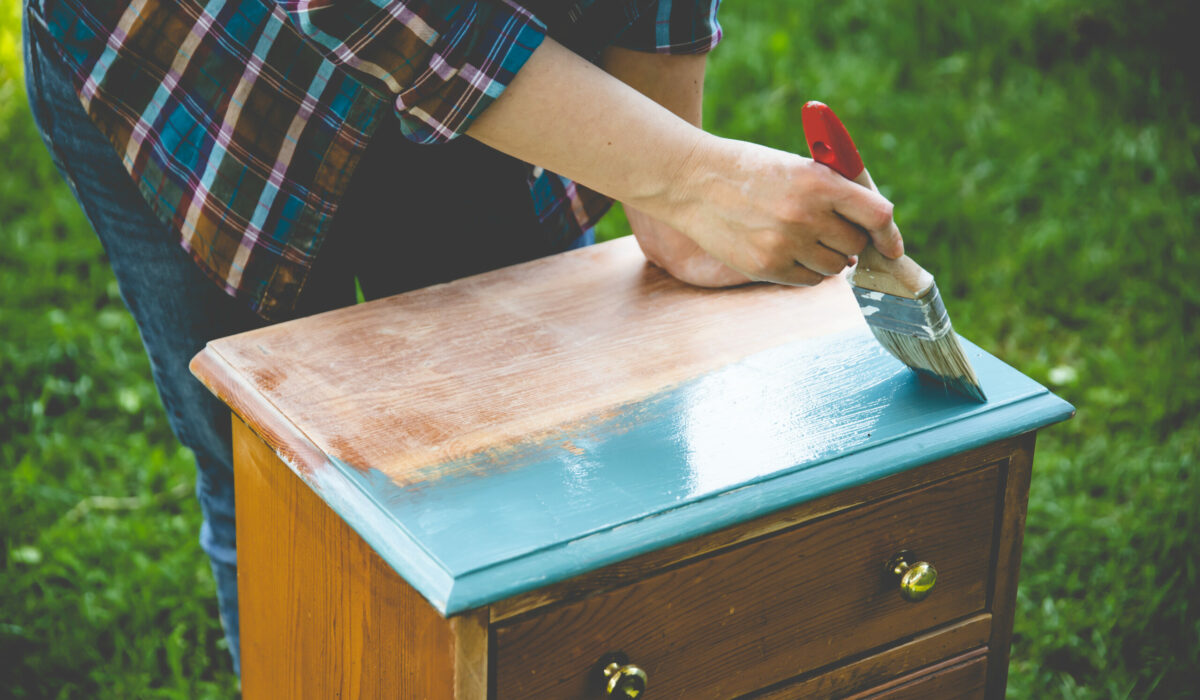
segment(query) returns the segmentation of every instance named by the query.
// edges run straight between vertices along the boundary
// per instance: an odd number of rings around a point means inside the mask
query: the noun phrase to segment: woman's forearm
[[[707,63],[707,54],[691,54],[679,55],[650,53],[610,46],[602,53],[600,65],[605,71],[694,126],[701,127],[705,75]]]
[[[681,181],[680,172],[707,134],[547,37],[494,105],[485,110],[467,132],[470,136],[498,150],[577,181],[597,191],[627,203],[661,209],[676,196],[671,191]]]

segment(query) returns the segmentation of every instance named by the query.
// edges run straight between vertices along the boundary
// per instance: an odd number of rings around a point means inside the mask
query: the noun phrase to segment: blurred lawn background
[[[711,58],[705,126],[717,133],[805,153],[798,110],[807,98],[828,101],[846,121],[880,187],[894,202],[910,253],[936,274],[958,331],[1075,403],[1080,414],[1041,437],[1031,494],[1009,693],[1014,698],[1193,698],[1200,683],[1200,423],[1200,235],[1200,85],[1194,33],[1200,22],[1184,2],[1099,0],[908,2],[760,0],[727,4],[721,11],[728,38]],[[21,84],[18,0],[0,0],[0,573],[0,695],[10,697],[229,697],[236,692],[218,625],[212,578],[195,538],[200,516],[191,495],[193,467],[168,430],[133,323],[123,308],[100,246],[46,156],[28,115]],[[604,238],[628,232],[617,212],[601,228]]]

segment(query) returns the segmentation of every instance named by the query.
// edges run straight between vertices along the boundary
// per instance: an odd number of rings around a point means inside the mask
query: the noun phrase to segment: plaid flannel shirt
[[[548,32],[573,50],[593,60],[606,44],[662,53],[698,53],[712,49],[722,36],[715,17],[719,0],[477,0],[33,0],[74,78],[83,106],[110,141],[152,208],[179,233],[182,245],[213,280],[269,320],[290,315],[356,165],[381,119],[398,116],[404,136],[419,143],[440,143],[459,136],[505,88]],[[528,180],[535,210],[548,240],[569,243],[589,228],[612,202],[562,177],[531,167]]]

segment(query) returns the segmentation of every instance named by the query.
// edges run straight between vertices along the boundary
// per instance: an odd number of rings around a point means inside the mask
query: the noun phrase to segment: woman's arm
[[[503,152],[551,170],[610,196],[685,234],[707,253],[751,279],[806,285],[840,272],[865,243],[864,228],[882,253],[895,257],[903,253],[902,242],[891,216],[892,206],[885,198],[842,178],[829,169],[799,156],[752,144],[712,136],[547,37],[499,98],[474,121],[467,134]]]
[[[608,47],[602,55],[601,68],[694,126],[702,127],[703,91],[707,54],[670,55],[636,51],[619,47]],[[709,255],[693,240],[670,226],[629,205],[624,205],[625,213],[635,237],[646,258],[676,278],[694,285],[708,287],[725,287],[750,282],[749,278]]]

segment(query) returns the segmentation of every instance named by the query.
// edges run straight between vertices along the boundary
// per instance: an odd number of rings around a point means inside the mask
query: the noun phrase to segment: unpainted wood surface
[[[910,640],[830,669],[821,669],[798,679],[746,696],[755,700],[789,700],[844,697],[862,691],[878,692],[879,687],[901,677],[973,649],[982,649],[990,634],[992,615],[981,614],[938,629]]]
[[[489,685],[490,681],[488,664],[489,646],[488,612],[485,607],[450,617],[449,621],[454,639],[454,699],[459,700],[486,700],[489,696]]]
[[[801,673],[982,611],[986,603],[999,471],[994,467],[971,472],[897,498],[845,512],[666,572],[622,588],[495,627],[494,636],[498,698],[569,698],[588,696],[586,670],[607,652],[622,651],[648,672],[653,690],[665,697],[726,698],[761,688]],[[899,549],[910,549],[939,568],[938,589],[921,604],[906,603],[882,576],[882,564]]]
[[[289,470],[255,434],[235,418],[234,427],[236,504],[237,508],[243,697],[248,698],[486,698],[487,611],[450,619],[443,618]]]
[[[930,668],[893,681],[876,690],[853,696],[846,700],[982,700],[984,696],[988,664],[984,648],[936,665]]]
[[[327,456],[318,449],[297,426],[280,413],[273,405],[262,400],[257,388],[249,384],[245,376],[229,365],[222,356],[208,348],[195,356],[190,363],[190,371],[200,379],[232,410],[233,414],[252,426],[253,432],[263,440],[281,459],[298,473],[309,473],[316,468],[322,468],[329,463]]]
[[[632,239],[624,239],[216,341],[209,347],[326,454],[359,468],[379,469],[396,484],[414,483],[410,470],[459,458],[482,448],[492,448],[650,395],[676,383],[790,340],[832,334],[864,325],[844,279],[834,278],[812,289],[755,284],[730,290],[705,290],[680,283],[645,263]]]
[[[573,601],[627,584],[669,567],[851,508],[879,500],[985,466],[1002,466],[1021,442],[1021,437],[999,441],[853,488],[841,491],[717,531],[713,533],[657,550],[554,584],[496,602],[490,606],[491,622],[496,623],[551,605]]]

